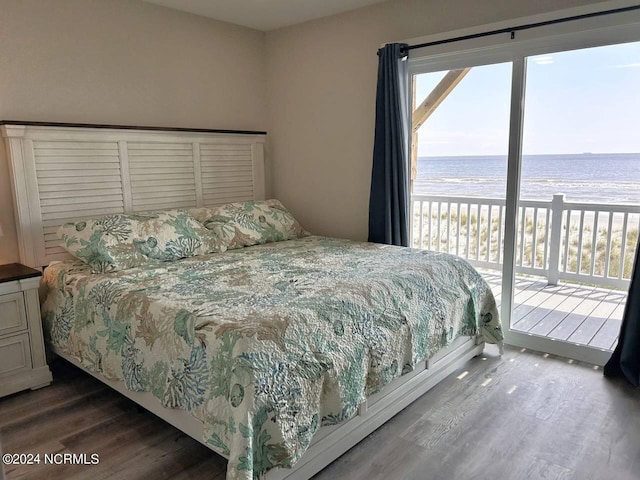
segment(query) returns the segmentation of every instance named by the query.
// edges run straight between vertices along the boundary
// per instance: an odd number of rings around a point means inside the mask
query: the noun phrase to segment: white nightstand
[[[41,272],[19,264],[0,265],[0,397],[29,388],[34,389],[51,384],[52,376],[46,362],[39,304],[38,289]]]

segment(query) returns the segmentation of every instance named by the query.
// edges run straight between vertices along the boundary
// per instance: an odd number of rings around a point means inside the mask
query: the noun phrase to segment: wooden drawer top
[[[0,283],[2,283],[29,278],[42,276],[42,274],[40,271],[23,265],[18,263],[11,263],[13,264],[0,265]]]

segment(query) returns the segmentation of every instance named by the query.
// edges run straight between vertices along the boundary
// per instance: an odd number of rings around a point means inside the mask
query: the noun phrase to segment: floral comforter
[[[204,422],[206,443],[229,459],[227,479],[254,479],[276,466],[290,466],[304,453],[319,426],[335,424],[353,416],[362,400],[460,336],[480,333],[486,342],[502,341],[495,301],[488,285],[465,260],[445,254],[313,236],[176,261],[106,274],[91,274],[88,266],[78,261],[57,262],[46,268],[43,317],[48,340],[92,371],[124,381],[129,390],[152,392],[165,407],[185,409]]]

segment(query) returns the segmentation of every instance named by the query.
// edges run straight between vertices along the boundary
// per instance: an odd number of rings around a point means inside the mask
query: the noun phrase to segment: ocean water
[[[529,200],[550,200],[555,193],[565,194],[565,200],[576,202],[611,203],[640,204],[640,153],[620,154],[586,154],[539,155],[524,155],[522,169],[521,198]],[[506,156],[461,156],[459,157],[420,157],[418,161],[418,174],[414,184],[414,193],[429,195],[467,196],[504,198],[506,194],[506,182],[507,160]]]

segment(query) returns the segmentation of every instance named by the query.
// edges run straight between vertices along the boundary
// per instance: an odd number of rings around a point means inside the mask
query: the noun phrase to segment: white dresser
[[[0,397],[29,388],[33,389],[48,385],[53,379],[46,362],[38,294],[38,287],[41,275],[40,271],[18,264],[0,265]]]

